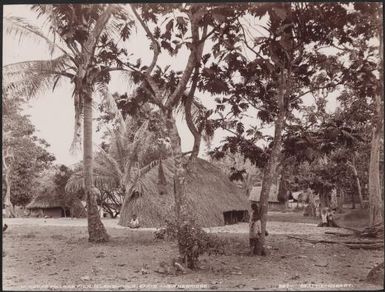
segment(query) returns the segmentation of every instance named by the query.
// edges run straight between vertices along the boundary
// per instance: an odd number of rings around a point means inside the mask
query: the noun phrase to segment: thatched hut
[[[196,223],[203,227],[216,226],[248,220],[248,203],[247,198],[242,190],[230,181],[226,175],[217,167],[206,161],[201,159],[196,159],[191,165],[187,174],[185,187],[187,204],[196,221]],[[147,174],[146,185],[142,193],[132,194],[126,201],[122,207],[119,224],[127,227],[130,220],[134,214],[138,216],[141,226],[146,227],[157,227],[164,226],[165,220],[174,214],[173,171],[173,163],[171,159],[163,161],[163,168],[166,184],[161,187],[158,183],[159,174],[158,169],[154,168]]]
[[[270,208],[275,209],[280,208],[280,203],[278,199],[278,190],[279,188],[274,184],[272,184],[268,200],[268,204]],[[262,186],[253,186],[250,192],[249,199],[250,201],[259,202],[260,200],[260,196],[262,188]]]
[[[34,198],[26,207],[26,208],[30,210],[30,216],[35,217],[46,217],[44,216],[53,217],[72,217],[81,218],[86,217],[85,209],[79,199],[75,197],[67,198],[66,200],[56,192],[54,191],[52,192],[45,192],[41,193]]]

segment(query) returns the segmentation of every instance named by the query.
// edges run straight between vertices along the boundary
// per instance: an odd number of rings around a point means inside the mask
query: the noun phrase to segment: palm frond
[[[67,71],[69,58],[64,55],[52,60],[41,60],[16,63],[8,65],[3,67],[3,86],[5,91],[17,96],[22,96],[27,98],[31,98],[37,96],[41,92],[50,88],[55,88],[58,81],[58,77],[63,76],[69,78],[73,77],[72,73],[65,72]]]
[[[118,108],[115,100],[109,91],[107,86],[105,83],[101,83],[97,85],[97,90],[100,95],[102,98],[106,103],[107,107],[107,111],[108,111],[113,114],[117,120],[119,124],[120,129],[124,132],[126,131],[125,124],[126,126],[125,121],[121,112]]]
[[[140,127],[136,132],[134,136],[133,143],[134,143],[141,140],[144,136],[148,129],[149,122],[147,119]]]
[[[40,28],[29,23],[26,19],[19,17],[13,16],[3,17],[3,29],[6,34],[13,35],[19,38],[19,43],[23,40],[28,38],[31,40],[38,42],[42,42],[48,45],[49,50],[52,56],[56,49],[61,51],[69,56],[69,53],[64,48],[60,46],[49,38],[44,33]]]
[[[93,183],[97,188],[102,189],[114,189],[118,187],[118,185],[112,176],[100,174],[96,172],[95,172],[93,176]],[[68,181],[65,188],[65,191],[70,193],[79,192],[84,190],[84,182],[83,171],[80,172],[72,175]]]
[[[132,143],[130,144],[128,158],[125,164],[124,171],[125,175],[124,182],[128,181],[131,171],[131,169],[135,160],[134,160],[138,153],[139,146],[141,141],[143,141],[144,138],[147,133],[148,125],[148,120],[146,120],[135,133],[134,136]]]
[[[114,18],[111,18],[109,22],[106,25],[106,27],[104,31],[110,39],[118,39],[120,36],[121,22]]]
[[[136,191],[140,193],[145,193],[147,190],[147,186],[151,185],[152,181],[151,180],[148,176],[142,176],[144,177],[139,177],[138,179],[132,187],[132,191]]]
[[[136,167],[132,170],[133,174],[131,175],[129,180],[125,181],[125,189],[133,191],[137,191],[142,194],[145,190],[145,186],[149,184],[150,186],[151,184],[146,175],[150,170],[159,165],[160,161],[161,160],[154,160],[145,166],[141,168]]]
[[[103,148],[99,147],[98,146],[100,157],[103,158],[109,165],[109,166],[113,168],[113,170],[120,179],[123,175],[123,173],[121,169],[119,164],[115,158],[104,150]]]
[[[145,176],[150,170],[159,165],[161,160],[156,160],[152,161],[148,164],[145,166],[141,168],[140,169],[138,173],[139,176],[142,177],[140,176]]]
[[[62,55],[56,58],[48,60],[40,60],[28,61],[10,64],[3,67],[3,73],[10,77],[16,75],[16,76],[40,73],[62,75],[71,78],[75,76],[67,71],[68,67],[69,69],[71,60],[68,56]]]
[[[195,97],[191,105],[191,114],[194,124],[198,124],[197,123],[202,115],[204,115],[207,110],[205,106],[202,103],[201,105],[200,101],[196,98]],[[175,110],[174,110],[176,114],[180,114],[183,117],[185,117],[185,105],[187,97],[180,99],[179,103],[176,105]]]
[[[153,145],[154,137],[154,133],[149,131],[146,131],[146,135],[144,135],[144,136],[141,143],[141,147],[139,147],[137,151],[137,155],[138,161],[144,161],[145,157],[146,154],[149,149],[155,145]]]
[[[21,96],[28,99],[37,96],[41,92],[48,90],[51,86],[53,82],[54,78],[52,75],[47,76],[41,75],[35,75],[16,83],[12,82],[6,85],[5,91],[15,96]]]

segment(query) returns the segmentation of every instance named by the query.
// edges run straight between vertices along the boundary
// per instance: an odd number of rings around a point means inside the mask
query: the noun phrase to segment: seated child
[[[325,207],[321,209],[321,223],[317,225],[319,226],[317,227],[339,227],[334,220],[333,215],[333,210],[327,207]]]
[[[128,226],[131,228],[139,228],[140,226],[139,221],[136,215],[134,214]]]

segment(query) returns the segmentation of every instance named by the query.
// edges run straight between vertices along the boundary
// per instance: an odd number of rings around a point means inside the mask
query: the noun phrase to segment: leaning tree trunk
[[[93,180],[93,161],[92,138],[92,99],[90,95],[85,96],[83,110],[84,108],[84,137],[83,135],[84,143],[83,155],[84,171],[84,180],[87,203],[88,230],[89,234],[89,241],[94,242],[104,242],[108,241],[109,237],[99,215],[99,212],[96,199],[96,192],[94,191]]]
[[[371,148],[369,170],[369,212],[370,216],[369,225],[371,227],[375,225],[383,223],[383,203],[381,195],[380,176],[380,167],[379,163],[380,157],[380,146],[383,127],[383,113],[382,109],[384,76],[383,71],[384,68],[383,63],[383,36],[382,25],[379,26],[380,52],[380,74],[378,91],[373,100],[375,107],[375,113],[373,122],[372,133]]]
[[[273,180],[276,176],[276,170],[278,163],[278,159],[281,149],[282,133],[284,125],[286,113],[284,103],[285,98],[286,78],[285,74],[282,69],[280,79],[280,90],[278,98],[278,104],[279,110],[277,118],[275,122],[275,128],[273,144],[271,153],[269,159],[265,168],[264,173],[262,184],[262,188],[260,198],[260,204],[262,216],[261,219],[261,244],[263,248],[265,241],[265,232],[266,230],[267,216],[269,195],[271,188]]]

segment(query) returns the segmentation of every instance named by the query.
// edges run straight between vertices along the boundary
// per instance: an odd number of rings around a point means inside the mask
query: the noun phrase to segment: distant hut
[[[214,226],[218,226],[226,224],[231,224],[248,220],[248,202],[246,197],[241,189],[229,180],[229,179],[219,168],[204,160],[198,158],[192,164],[187,174],[185,187],[187,204],[192,213],[197,224],[204,227]],[[146,227],[157,227],[164,226],[166,219],[175,214],[174,207],[173,178],[173,161],[169,159],[162,162],[165,181],[165,185],[159,185],[159,171],[155,168],[148,173],[147,172],[145,190],[141,193],[133,193],[122,207],[119,224],[124,226],[128,226],[133,214],[137,214],[141,226]]]
[[[79,199],[75,197],[71,197],[66,200],[55,191],[51,192],[46,191],[36,196],[26,207],[26,208],[30,210],[30,216],[35,217],[46,217],[44,216],[53,217],[74,217],[79,218],[86,217],[85,209]]]
[[[278,199],[278,189],[279,189],[274,183],[271,187],[270,193],[269,195],[268,202],[269,208],[274,209],[281,208],[280,203]],[[258,202],[260,201],[260,196],[262,188],[262,186],[255,186],[251,189],[249,197],[249,201],[253,201]]]

